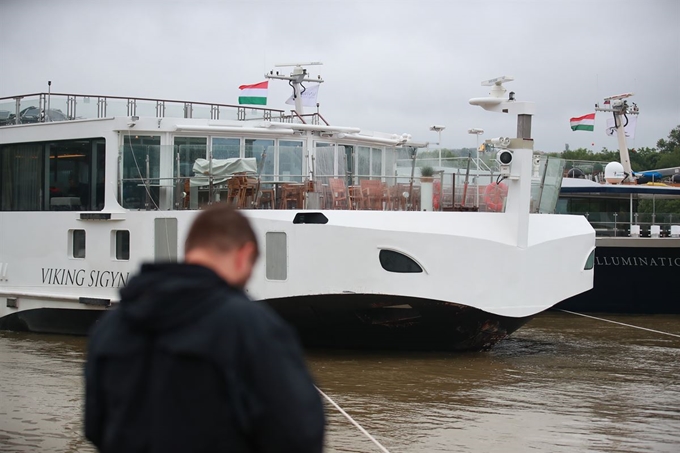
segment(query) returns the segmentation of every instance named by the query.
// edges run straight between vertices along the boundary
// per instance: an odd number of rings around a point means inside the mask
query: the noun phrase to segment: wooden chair
[[[245,198],[245,194],[246,176],[241,176],[235,175],[227,180],[228,195],[227,196],[227,204],[234,205],[240,207],[242,198]]]
[[[254,207],[255,196],[259,186],[258,183],[258,179],[254,177],[245,177],[242,181],[242,193],[241,198],[239,201],[239,208],[249,208]]]
[[[362,180],[360,183],[366,209],[373,210],[383,210],[388,204],[388,199],[389,197],[386,186],[382,181],[376,180]]]
[[[350,186],[348,189],[349,198],[350,206],[349,204],[350,209],[359,210],[366,208],[365,201],[361,186]]]
[[[294,209],[303,209],[305,185],[303,184],[298,184],[292,183],[290,184],[285,184],[281,185],[281,192],[280,209],[291,209],[291,204],[294,204]]]
[[[414,211],[420,211],[421,203],[420,205],[421,199],[421,190],[420,186],[415,186],[414,184],[413,191],[411,202],[411,210]]]
[[[408,193],[409,187],[408,185],[397,183],[389,188],[389,197],[391,201],[391,209],[396,210],[406,210],[408,200],[403,195],[405,192]]]
[[[329,186],[331,198],[331,209],[348,209],[348,198],[347,191],[344,180],[339,178],[329,178]]]
[[[332,196],[329,184],[328,183],[317,184],[320,189],[321,205],[323,209],[332,209]]]
[[[189,209],[190,203],[190,189],[191,191],[190,183],[190,179],[186,178],[182,186],[183,190],[183,209]]]
[[[260,195],[257,202],[258,206],[257,207],[261,209],[267,208],[268,209],[274,209],[275,205],[275,189],[263,189],[260,191]]]

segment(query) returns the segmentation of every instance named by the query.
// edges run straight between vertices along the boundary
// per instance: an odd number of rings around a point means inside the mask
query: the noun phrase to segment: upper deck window
[[[216,159],[220,159],[237,158],[241,157],[240,145],[241,141],[239,138],[234,138],[212,137],[212,157]]]
[[[159,206],[160,168],[160,136],[125,135],[123,149],[122,174],[123,179],[121,204],[124,208],[133,209],[153,209]]]
[[[263,179],[267,180],[272,180],[274,175],[274,163],[275,159],[274,140],[260,139],[245,139],[245,158],[256,158],[257,168],[260,168],[260,162],[263,156],[265,157],[264,165],[262,167],[262,171]]]
[[[279,140],[278,154],[279,160],[279,172],[281,180],[288,180],[298,182],[302,182],[303,178],[303,150],[301,141]]]
[[[42,210],[41,200],[44,195],[44,165],[45,157],[44,144],[38,143],[3,145],[0,149],[0,193],[1,207],[3,211],[37,211]]]
[[[7,211],[74,210],[81,211],[103,210],[104,202],[105,155],[105,140],[101,138],[33,143],[9,144],[0,147],[0,210]]]
[[[179,163],[180,167],[178,171],[180,177],[189,177],[193,176],[193,165],[197,158],[206,159],[207,157],[207,137],[175,137],[174,140],[175,153],[179,153]]]

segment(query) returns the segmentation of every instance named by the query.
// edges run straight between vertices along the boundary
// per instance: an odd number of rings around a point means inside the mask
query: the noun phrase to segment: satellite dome
[[[611,162],[606,165],[605,170],[605,179],[608,183],[613,184],[617,184],[621,182],[625,177],[624,170],[622,164],[618,162]]]

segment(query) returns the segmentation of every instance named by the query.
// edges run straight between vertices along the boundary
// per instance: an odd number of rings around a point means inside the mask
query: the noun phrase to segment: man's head
[[[185,262],[192,264],[198,264],[210,268],[231,285],[238,288],[244,288],[251,275],[252,270],[259,253],[256,237],[247,219],[234,208],[226,204],[218,203],[202,211],[196,218],[189,231],[185,244]]]

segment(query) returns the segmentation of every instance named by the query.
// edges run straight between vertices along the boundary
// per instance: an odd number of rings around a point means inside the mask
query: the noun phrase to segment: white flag
[[[315,107],[317,103],[318,90],[320,83],[312,83],[310,87],[306,87],[305,91],[301,95],[302,105],[308,107]],[[295,105],[295,101],[291,95],[285,103],[291,105]]]
[[[629,115],[628,118],[628,124],[624,128],[626,138],[634,139],[637,119],[637,115]],[[612,136],[616,134],[616,129],[614,126],[614,118],[608,118],[607,120],[606,135]],[[623,123],[625,124],[626,119],[622,118]]]

